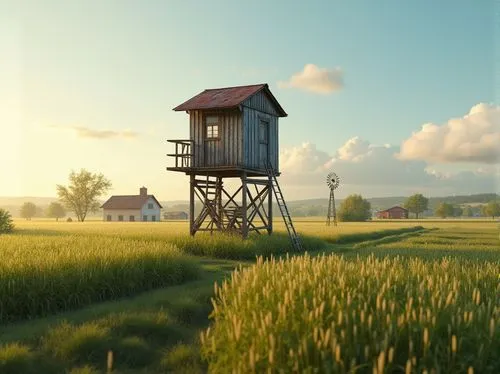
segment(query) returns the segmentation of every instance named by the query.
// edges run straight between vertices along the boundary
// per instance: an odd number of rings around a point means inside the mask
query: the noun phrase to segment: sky
[[[328,198],[326,175],[333,170],[342,178],[337,197],[360,192],[364,197],[403,196],[419,192],[431,196],[500,192],[500,6],[496,0],[402,1],[398,0],[306,1],[257,0],[250,2],[214,0],[112,1],[0,1],[0,140],[2,159],[0,163],[0,196],[56,196],[55,184],[66,184],[70,171],[84,169],[106,175],[114,185],[109,194],[135,194],[143,184],[160,200],[188,200],[188,176],[164,169],[172,163],[165,154],[173,152],[166,139],[182,139],[189,136],[188,115],[171,109],[207,88],[266,83],[289,116],[280,120],[280,182],[286,199]]]

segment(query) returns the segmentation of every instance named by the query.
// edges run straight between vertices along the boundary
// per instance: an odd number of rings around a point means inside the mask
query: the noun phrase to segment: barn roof
[[[389,209],[379,211],[379,213],[386,212],[396,209],[400,209],[405,211],[408,212],[408,210],[403,207],[399,206],[394,206],[390,208],[387,208]]]
[[[231,87],[211,89],[207,89],[176,107],[172,110],[177,111],[183,111],[205,109],[228,109],[237,107],[250,97],[263,90],[271,101],[272,101],[280,117],[286,117],[287,114],[270,91],[268,84],[257,84],[255,85],[251,85]]]
[[[162,207],[158,200],[152,195],[114,195],[109,198],[100,208],[107,209],[141,209],[146,202],[150,198],[154,199],[161,209]]]

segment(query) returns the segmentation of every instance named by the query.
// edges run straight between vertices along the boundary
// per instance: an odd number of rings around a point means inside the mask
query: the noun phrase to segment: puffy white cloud
[[[331,155],[324,151],[320,150],[312,143],[304,143],[300,146],[284,149],[280,152],[280,167],[282,174],[281,179],[287,191],[292,191],[293,198],[301,198],[316,197],[326,189],[326,175],[331,171],[337,173],[341,180],[340,195],[351,193],[361,193],[367,196],[391,196],[406,195],[417,191],[432,195],[447,194],[469,194],[495,191],[495,185],[498,172],[495,168],[484,168],[474,171],[464,171],[456,173],[444,173],[431,169],[426,162],[417,160],[401,160],[394,156],[399,152],[398,147],[387,145],[373,145],[357,136],[348,141]]]
[[[468,114],[460,118],[452,118],[445,124],[440,126],[430,123],[424,124],[419,132],[413,133],[411,137],[404,141],[401,146],[401,151],[398,156],[401,160],[424,160],[429,162],[442,163],[468,162],[494,164],[500,162],[500,106],[481,103],[471,108]]]
[[[283,82],[282,81],[278,82],[278,86],[282,88],[296,88],[315,93],[322,94],[329,94],[342,89],[344,85],[343,80],[343,72],[339,67],[331,69],[321,68],[313,64],[305,64],[303,71],[293,74],[291,78],[287,81]]]

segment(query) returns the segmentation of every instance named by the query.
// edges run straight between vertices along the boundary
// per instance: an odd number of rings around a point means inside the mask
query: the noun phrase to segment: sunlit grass
[[[209,360],[210,372],[313,372],[317,370],[343,373],[352,372],[371,373],[400,372],[409,373],[435,370],[448,373],[472,370],[477,373],[500,373],[500,365],[497,356],[500,351],[500,262],[458,260],[450,257],[434,261],[427,261],[417,258],[406,259],[398,257],[379,259],[373,256],[348,260],[338,256],[312,257],[306,256],[276,261],[259,261],[256,265],[234,273],[230,281],[217,288],[213,314],[214,324],[202,336],[204,356]]]
[[[270,342],[269,331],[286,346],[299,347],[299,333],[307,338],[307,356],[298,357],[298,347],[292,356],[282,346],[272,354],[274,362],[294,362],[328,372],[329,368],[338,367],[339,373],[351,365],[354,356],[359,373],[374,373],[373,366],[383,364],[386,372],[405,372],[408,359],[414,372],[439,366],[442,372],[467,372],[468,364],[478,372],[491,373],[489,350],[500,348],[487,342],[488,316],[494,319],[494,338],[498,340],[499,289],[492,287],[491,273],[500,274],[500,245],[498,224],[490,221],[414,221],[345,223],[329,227],[321,220],[294,220],[295,225],[309,252],[337,254],[316,260],[302,256],[295,257],[284,265],[260,263],[251,284],[234,276],[234,285],[227,286],[226,305],[218,305],[212,333],[220,334],[217,325],[229,330],[238,327],[226,318],[235,315],[246,335],[239,349],[229,337],[224,343],[220,335],[215,335],[216,353],[204,348],[217,372],[227,372],[237,360],[238,349],[252,351],[250,341],[260,345],[259,368],[268,366]],[[226,235],[197,233],[194,238],[188,237],[188,222],[128,223],[91,221],[83,223],[56,222],[46,220],[16,221],[16,233],[1,237],[0,295],[7,295],[10,316],[3,322],[19,318],[30,318],[88,305],[93,308],[63,314],[79,316],[76,322],[59,323],[58,315],[52,316],[50,326],[41,319],[33,334],[10,327],[8,343],[0,348],[0,372],[48,372],[90,373],[105,372],[107,349],[115,351],[115,372],[205,372],[197,346],[190,337],[207,324],[214,278],[205,278],[208,273],[221,274],[241,260],[249,267],[258,254],[268,259],[271,255],[282,256],[291,249],[285,226],[276,218],[274,236],[251,236],[248,240]],[[203,280],[154,291],[167,293],[172,289],[179,289],[161,301],[151,301],[147,312],[141,307],[122,307],[128,299],[111,303],[93,304],[123,296],[132,296],[152,288],[160,288],[191,279],[201,274]],[[319,337],[329,329],[337,345],[318,346]],[[448,333],[448,325],[452,326],[457,342],[454,364],[449,362],[452,335]],[[286,287],[290,287],[288,296],[296,304],[281,317]],[[452,290],[456,299],[444,309],[436,306]],[[103,304],[115,305],[116,313],[95,315]],[[339,309],[352,324],[331,325],[338,317]],[[427,357],[420,349],[426,329],[429,341]],[[481,294],[480,304],[470,303],[474,286]],[[269,330],[263,327],[269,311],[276,326]],[[199,290],[190,286],[199,282],[205,291],[200,298],[192,296]],[[399,323],[407,309],[406,305],[412,297],[411,316]],[[416,365],[408,350],[411,338]],[[19,286],[19,292],[12,293],[9,284]],[[323,314],[316,314],[323,300],[325,304]],[[372,327],[367,326],[368,312],[372,314]],[[242,364],[250,365],[249,357],[243,355]],[[301,311],[298,305],[305,300],[308,307]],[[476,366],[475,356],[482,358],[483,365]],[[227,367],[213,364],[227,359]],[[359,313],[366,309],[364,326]],[[366,345],[370,349],[366,359],[364,352]],[[322,361],[335,366],[321,367]],[[301,260],[302,267],[290,264]],[[13,284],[2,280],[17,279]],[[252,311],[258,315],[257,326]],[[337,346],[342,366],[337,360]],[[384,322],[388,313],[391,323]],[[200,273],[198,264],[206,270]]]
[[[110,237],[83,236],[3,235],[2,240],[0,270],[0,323],[29,318],[33,318],[102,301],[130,295],[146,290],[181,283],[199,276],[199,265],[175,247],[168,243],[151,242]]]

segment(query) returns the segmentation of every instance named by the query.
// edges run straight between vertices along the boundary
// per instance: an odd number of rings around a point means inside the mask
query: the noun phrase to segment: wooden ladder
[[[285,224],[286,228],[294,249],[298,252],[303,252],[303,247],[300,239],[296,232],[280,187],[275,173],[273,168],[269,161],[266,164],[266,170],[268,174],[271,179],[272,187],[276,200]]]

